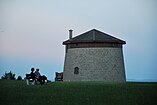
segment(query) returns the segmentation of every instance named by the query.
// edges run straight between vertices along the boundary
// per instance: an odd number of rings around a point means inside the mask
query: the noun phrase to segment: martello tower
[[[69,30],[69,40],[63,42],[63,46],[64,44],[66,46],[66,50],[63,75],[63,81],[104,81],[111,82],[115,81],[120,82],[125,82],[126,80],[124,63],[123,54],[123,44],[126,44],[126,42],[102,32],[99,31],[95,29],[93,29],[89,31],[77,36],[73,38],[72,37],[72,30]]]

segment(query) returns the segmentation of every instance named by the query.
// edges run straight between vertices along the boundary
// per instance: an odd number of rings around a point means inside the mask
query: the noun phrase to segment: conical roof
[[[72,38],[72,39],[64,41],[63,44],[65,45],[73,43],[93,43],[91,42],[96,43],[113,43],[122,44],[126,44],[126,42],[122,40],[107,34],[102,32],[95,29],[93,29],[89,31],[77,36]]]

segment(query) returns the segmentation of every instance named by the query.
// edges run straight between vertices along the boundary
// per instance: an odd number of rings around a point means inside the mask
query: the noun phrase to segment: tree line
[[[22,77],[20,76],[17,77],[17,79],[15,77],[16,74],[11,71],[7,73],[7,72],[4,73],[1,78],[2,79],[12,80],[22,80]]]

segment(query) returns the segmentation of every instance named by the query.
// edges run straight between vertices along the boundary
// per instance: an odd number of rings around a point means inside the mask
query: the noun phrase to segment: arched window
[[[79,74],[79,69],[80,68],[76,67],[74,69],[74,74]]]

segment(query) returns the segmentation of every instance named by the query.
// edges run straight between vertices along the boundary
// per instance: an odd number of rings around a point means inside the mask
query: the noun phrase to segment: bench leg
[[[33,86],[35,84],[35,80],[33,80],[32,83]]]
[[[29,85],[29,80],[27,78],[26,81],[27,85]]]

